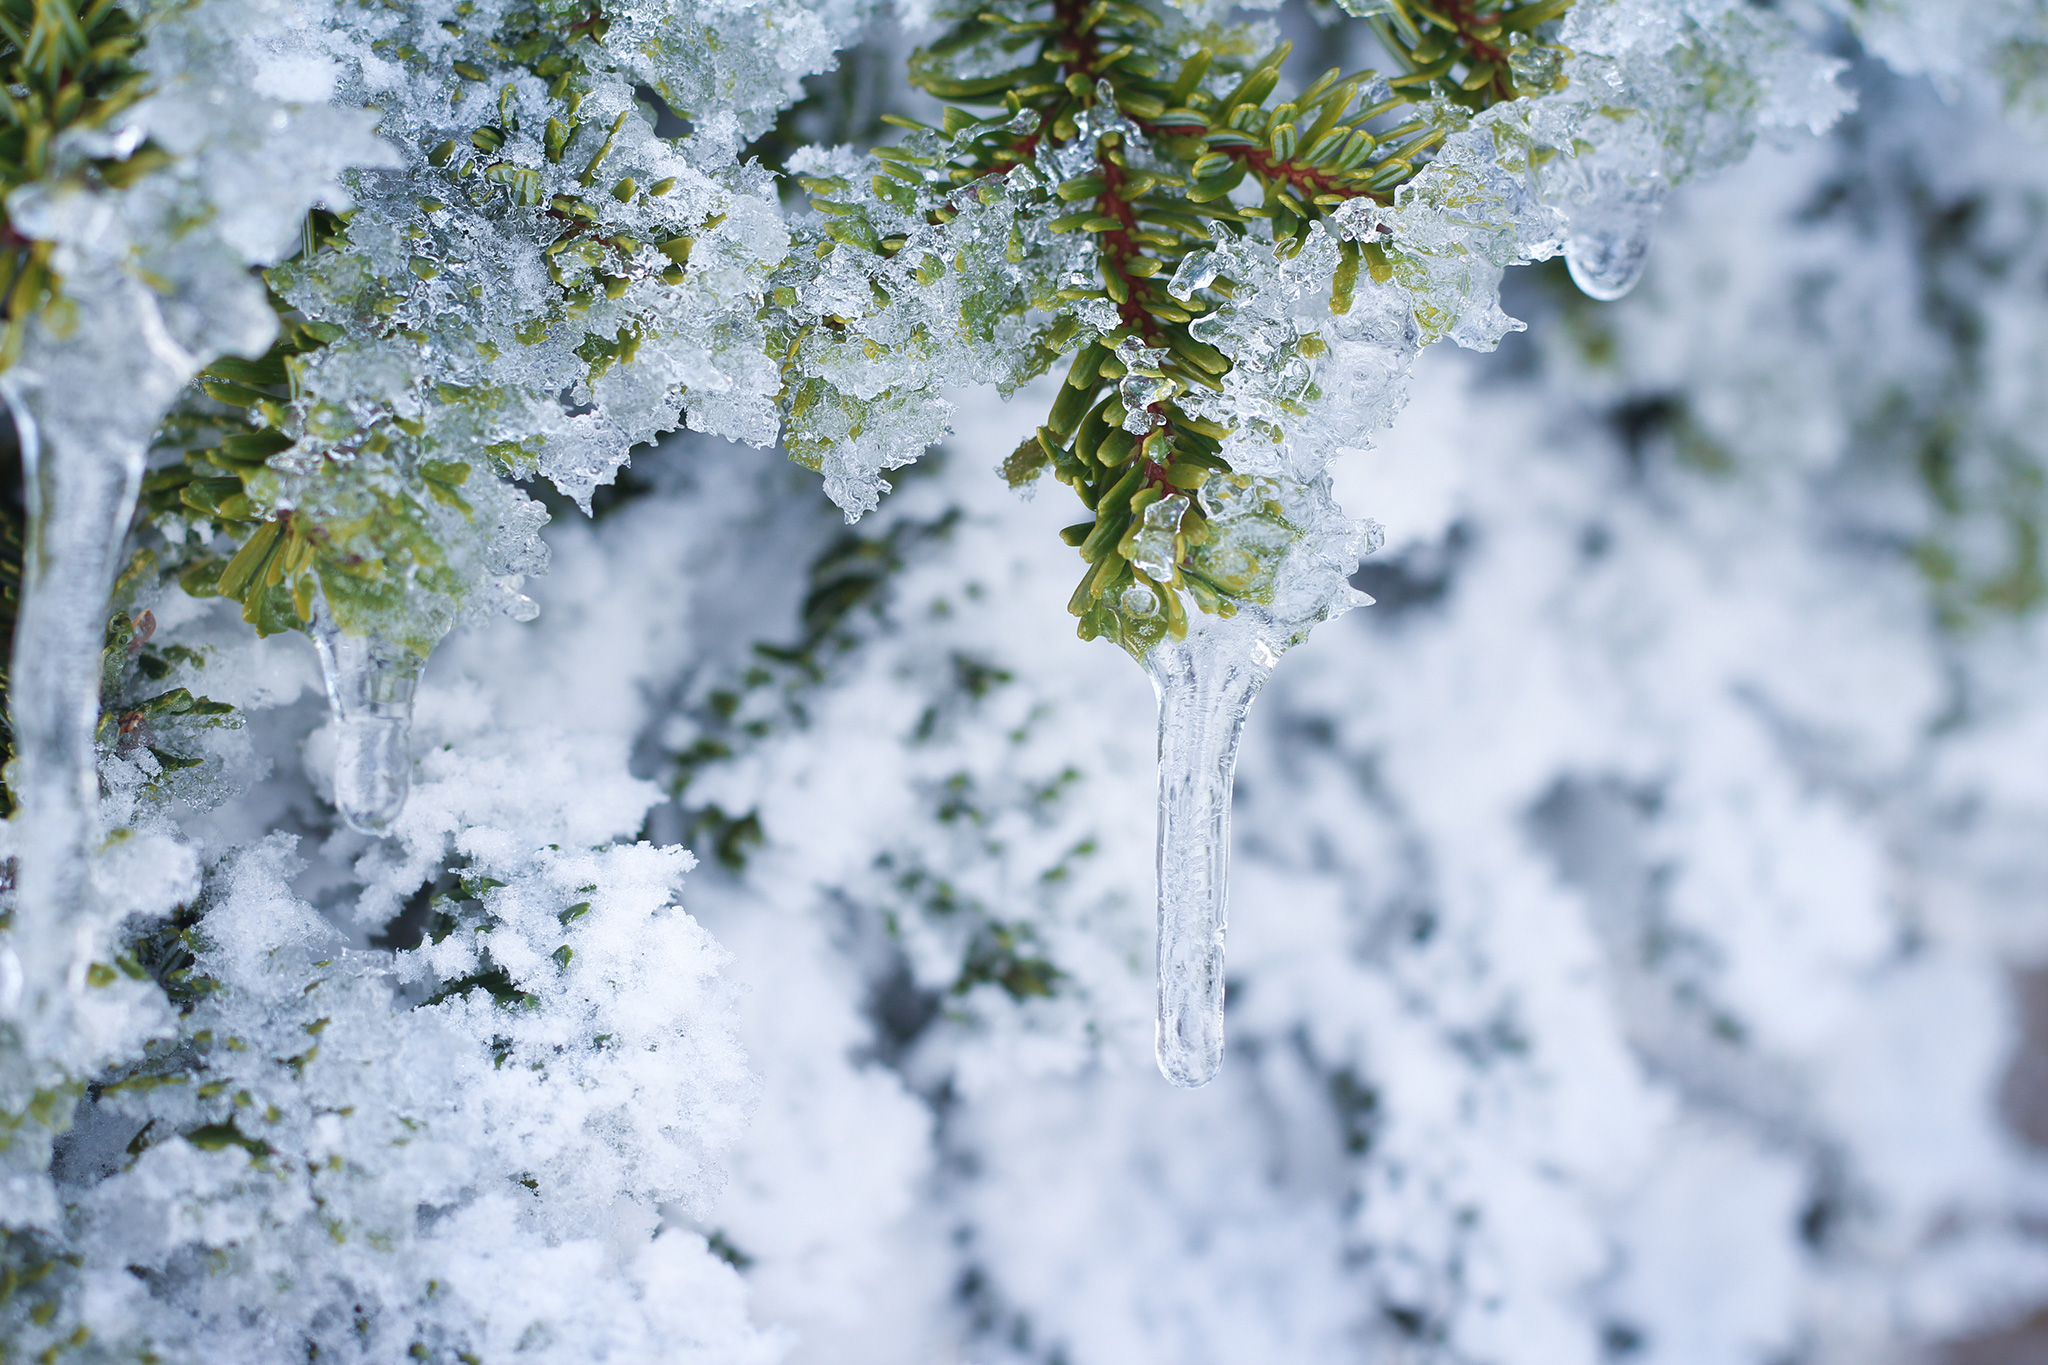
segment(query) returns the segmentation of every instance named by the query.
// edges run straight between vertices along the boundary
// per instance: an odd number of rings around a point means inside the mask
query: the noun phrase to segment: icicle
[[[372,635],[349,635],[333,622],[322,603],[312,628],[337,734],[334,777],[336,806],[349,825],[363,833],[383,835],[404,807],[410,789],[410,729],[415,691],[426,660],[414,651]]]
[[[146,428],[139,439],[81,445],[63,438],[87,433],[45,426],[37,420],[39,407],[8,384],[8,398],[20,441],[29,514],[10,682],[16,758],[11,787],[29,831],[21,873],[24,897],[53,909],[80,905],[86,881],[84,852],[98,795],[95,737],[109,589],[139,490],[145,457]]]
[[[1224,960],[1232,782],[1240,734],[1249,707],[1277,661],[1276,652],[1252,630],[1213,627],[1181,640],[1164,640],[1149,651],[1145,661],[1158,697],[1159,738],[1158,913],[1158,1012],[1155,1046],[1160,1072],[1177,1086],[1196,1087],[1211,1081],[1221,1067],[1224,1041]]]
[[[198,362],[166,333],[149,290],[117,271],[101,273],[81,264],[68,276],[63,333],[32,319],[27,345],[0,385],[20,438],[28,516],[9,688],[16,754],[10,781],[16,806],[19,896],[14,937],[25,994],[19,1009],[44,1010],[60,985],[80,989],[93,907],[88,855],[95,838],[99,790],[95,741],[109,595],[140,488],[150,439],[161,416]]]
[[[1665,185],[1659,180],[1641,184],[1631,184],[1574,208],[1566,248],[1567,263],[1572,280],[1583,293],[1598,301],[1613,301],[1628,293],[1639,280],[1647,263],[1652,236],[1665,198]]]

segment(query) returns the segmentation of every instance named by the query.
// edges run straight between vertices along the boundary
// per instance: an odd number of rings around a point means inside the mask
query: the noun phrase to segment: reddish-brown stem
[[[1476,32],[1496,26],[1502,16],[1497,8],[1476,14],[1473,0],[1438,0],[1438,11],[1453,22],[1460,45],[1468,55],[1470,64],[1492,63],[1496,71],[1489,83],[1495,101],[1506,102],[1516,97],[1509,65],[1509,50],[1496,41],[1478,38]]]
[[[1332,194],[1347,198],[1368,198],[1385,205],[1392,202],[1391,192],[1365,189],[1341,184],[1329,173],[1290,159],[1282,159],[1257,146],[1228,145],[1214,149],[1242,163],[1266,180],[1288,183],[1303,192],[1305,203],[1322,194]],[[1142,125],[1147,132],[1175,136],[1200,136],[1209,131],[1206,127],[1182,125]]]

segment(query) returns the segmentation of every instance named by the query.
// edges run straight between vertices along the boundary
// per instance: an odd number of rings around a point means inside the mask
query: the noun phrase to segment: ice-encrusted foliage
[[[688,1238],[652,1245],[662,1208],[700,1200],[743,1104],[745,1079],[720,1020],[719,953],[668,898],[688,854],[607,846],[638,822],[631,783],[563,823],[504,806],[435,808],[436,766],[421,770],[429,803],[399,834],[439,874],[444,843],[465,841],[430,944],[396,958],[356,953],[291,893],[288,843],[195,844],[164,814],[168,803],[213,804],[263,771],[243,753],[178,742],[180,727],[234,713],[190,646],[143,652],[161,577],[238,599],[260,632],[308,625],[321,639],[338,711],[329,792],[366,823],[395,820],[412,764],[405,734],[420,662],[453,621],[517,599],[518,576],[539,567],[538,512],[506,480],[543,475],[584,501],[638,443],[683,421],[759,442],[772,438],[775,374],[753,320],[761,279],[786,243],[761,170],[739,170],[733,153],[831,56],[858,14],[799,5],[620,13],[205,3],[130,13],[42,2],[9,11],[22,82],[12,92],[8,393],[31,476],[31,533],[13,698],[19,750],[8,851],[18,871],[0,941],[8,1353],[94,1341],[131,1357],[256,1359],[367,1344],[380,1356],[560,1349],[566,1357],[649,1356],[693,1340],[719,1360],[773,1348],[741,1319],[731,1275]],[[147,487],[151,526],[109,631],[104,601],[154,434],[160,455]],[[565,1267],[561,1296],[506,1309],[505,1277],[533,1273],[519,1240]],[[656,138],[635,87],[650,87],[697,121],[687,145]],[[436,1218],[461,1231],[428,1250]],[[605,1264],[608,1290],[577,1285]]]
[[[517,585],[545,562],[534,535],[544,516],[504,481],[545,478],[583,505],[639,445],[687,419],[693,427],[761,445],[775,438],[778,377],[756,320],[764,279],[788,246],[763,169],[737,165],[735,152],[791,95],[796,77],[824,67],[859,16],[856,7],[746,6],[702,17],[690,8],[466,3],[399,8],[338,3],[322,16],[334,97],[380,109],[379,131],[401,151],[401,168],[359,178],[355,212],[311,226],[305,253],[269,276],[293,335],[256,366],[217,369],[206,395],[247,415],[238,420],[204,404],[167,440],[194,453],[155,485],[174,541],[200,531],[186,582],[238,598],[261,631],[330,621],[346,634],[379,636],[423,658],[456,620],[483,610],[529,611]],[[696,119],[688,139],[657,138],[648,88]],[[206,561],[210,533],[226,533],[225,565]]]
[[[856,1094],[892,1148],[875,1200],[907,1199],[919,1144],[956,1098],[1072,1074],[1140,1030],[1128,976],[1145,959],[1130,880],[1100,857],[1146,815],[1121,787],[1133,730],[1094,672],[1046,696],[1013,619],[981,606],[995,586],[1045,580],[968,541],[1004,520],[926,495],[818,555],[799,633],[712,668],[664,621],[693,585],[665,556],[693,534],[769,577],[791,485],[768,478],[549,533],[581,554],[566,616],[529,628],[528,578],[546,565],[536,480],[590,509],[634,449],[679,426],[761,447],[780,438],[854,516],[950,425],[949,386],[1036,394],[1046,420],[1002,465],[1015,486],[1050,472],[1083,500],[1073,615],[1147,664],[1161,694],[1160,1059],[1172,1080],[1203,1083],[1221,1058],[1222,916],[1237,725],[1281,653],[1360,599],[1349,580],[1376,533],[1337,505],[1330,467],[1395,420],[1419,351],[1443,337],[1485,351],[1516,327],[1498,297],[1505,269],[1559,254],[1595,298],[1633,284],[1667,191],[1783,130],[1824,127],[1844,106],[1827,58],[1774,9],[1643,0],[1356,6],[1385,46],[1386,72],[1301,78],[1266,29],[1138,1],[961,6],[912,68],[947,112],[888,148],[810,148],[765,168],[744,153],[862,25],[865,4],[198,0],[175,6],[5,0],[7,337],[0,382],[23,438],[32,516],[12,692],[18,742],[0,942],[0,1345],[24,1357],[774,1360],[790,1343],[742,1303],[747,1252],[720,1225],[790,1198],[758,1148],[736,1204],[718,1202],[721,1167],[753,1103],[725,952],[674,898],[695,847],[722,868],[723,933],[760,943],[824,900],[853,951],[875,953],[874,1037],[836,1013],[804,1064],[824,1089],[769,1099],[778,1141],[831,1141],[792,1122]],[[1499,1259],[1522,1245],[1438,1217],[1484,1182],[1485,1142],[1391,1078],[1389,1143],[1426,1181],[1375,1170],[1356,1222],[1391,1329],[1481,1356],[1509,1350],[1494,1304],[1551,1302],[1498,1265],[1466,1284],[1466,1246]],[[2038,590],[2037,472],[2011,377],[1964,358],[1939,394],[1900,381],[1902,410],[1967,409],[1968,439],[1921,462],[1933,504],[1917,543],[1952,612],[2030,606]],[[1409,1003],[1441,988],[1451,1024],[1388,1034],[1483,1069],[1517,1048],[1512,991],[1471,966],[1495,946],[1470,925],[1418,957]],[[1275,1084],[1289,1047],[1362,1144],[1379,1133],[1367,1086],[1395,1045],[1326,1037],[1268,1001],[1252,1006],[1255,1084]],[[1856,20],[1879,48],[1921,24],[1961,35],[1913,61],[2003,79],[2024,114],[2039,17],[2021,6],[1964,21],[1878,6]],[[1044,1119],[994,1105],[941,1132],[965,1172],[987,1133]],[[806,917],[787,945],[793,979],[818,980],[834,943]],[[991,1323],[1008,1310],[962,1233],[960,1292]],[[479,626],[451,682],[424,676],[427,655],[460,622]],[[2030,271],[2013,204],[1982,238]],[[860,736],[844,769],[821,770],[824,730]],[[759,1282],[806,1285],[784,1243]],[[298,705],[317,661],[332,714]],[[773,191],[782,171],[813,198],[787,213]],[[1530,1170],[1573,1168],[1539,1138]],[[1623,1054],[1595,1029],[1594,1071]]]
[[[1018,483],[1050,467],[1098,513],[1083,556],[1101,567],[1074,600],[1084,636],[1108,633],[1138,655],[1186,629],[1180,594],[1205,614],[1268,601],[1283,548],[1354,560],[1357,532],[1315,488],[1323,467],[1392,421],[1414,350],[1443,336],[1485,350],[1514,326],[1497,301],[1501,269],[1570,250],[1583,285],[1617,295],[1639,274],[1658,206],[1670,185],[1738,158],[1761,131],[1826,127],[1844,106],[1834,60],[1808,52],[1789,22],[1730,5],[1678,9],[1613,0],[1591,5],[1532,4],[1493,12],[1366,7],[1401,66],[1391,80],[1332,72],[1278,104],[1283,48],[1254,60],[1249,36],[1132,6],[1024,5],[966,10],[912,65],[918,82],[959,108],[864,160],[843,148],[795,162],[819,212],[806,227],[816,244],[775,297],[791,330],[790,444],[851,518],[875,506],[883,471],[909,463],[944,425],[940,383],[997,382],[1006,391],[1070,352],[1069,395],[1055,406],[1037,449],[1020,449],[1004,469]],[[1210,474],[1215,497],[1230,504],[1251,477],[1318,513],[1277,543],[1243,539],[1248,574],[1203,572]],[[1179,490],[1171,554],[1088,552]],[[1305,622],[1348,601],[1339,587],[1277,615]],[[1131,490],[1096,487],[1097,466],[1151,471]],[[1124,611],[1120,586],[1158,582],[1174,589]],[[1207,554],[1236,559],[1227,530]]]
[[[345,104],[373,107],[401,165],[357,177],[353,212],[309,219],[303,252],[267,275],[285,334],[260,360],[218,363],[161,437],[165,465],[151,481],[151,504],[187,590],[232,596],[259,632],[304,628],[319,644],[332,704],[346,723],[337,799],[358,828],[384,829],[405,801],[405,732],[419,672],[435,644],[460,620],[533,609],[518,587],[546,561],[536,534],[545,514],[514,485],[544,478],[584,507],[636,446],[682,424],[760,445],[774,440],[780,378],[758,318],[765,280],[789,248],[764,169],[735,155],[858,24],[861,6],[748,5],[701,15],[688,6],[460,2],[409,7],[340,3],[311,11],[321,50],[297,76]],[[695,120],[687,139],[656,136],[657,103],[665,100]]]
[[[2035,1312],[2048,1279],[2027,1215],[2043,1198],[2037,1041],[2021,1043],[2007,975],[2041,961],[2041,615],[1941,632],[1908,546],[1943,511],[1918,471],[1918,437],[1952,432],[1969,504],[1993,532],[1999,464],[2042,449],[2026,375],[2044,326],[2032,236],[2042,168],[1987,110],[1958,110],[1864,65],[1850,127],[1674,195],[1668,242],[1639,291],[1615,307],[1584,301],[1554,266],[1514,299],[1538,343],[1509,365],[1438,353],[1421,361],[1412,409],[1368,467],[1391,541],[1358,579],[1382,603],[1333,624],[1274,677],[1248,737],[1239,802],[1230,1061],[1207,1092],[1166,1092],[1145,1068],[1130,983],[1148,964],[1077,951],[1055,906],[1029,953],[1061,970],[1050,997],[955,993],[949,945],[986,897],[1000,860],[942,853],[974,829],[926,822],[921,804],[1010,833],[998,775],[1077,769],[1048,825],[1103,841],[1083,874],[1091,938],[1123,948],[1142,935],[1145,698],[1110,650],[1082,663],[1055,656],[1057,624],[1031,605],[1065,590],[1060,546],[988,556],[986,525],[1023,548],[1061,520],[1045,499],[1007,506],[974,467],[1033,423],[1031,410],[969,409],[941,467],[904,480],[862,531],[878,541],[963,508],[947,539],[915,543],[879,627],[802,700],[811,726],[750,740],[758,700],[742,684],[731,730],[673,721],[694,773],[683,801],[755,819],[744,870],[694,902],[755,986],[745,1012],[769,1089],[714,1222],[743,1253],[762,1310],[806,1329],[797,1362],[892,1362],[968,1333],[972,1358],[1094,1362],[1636,1360],[1714,1365],[1804,1351],[1818,1361],[2026,1350],[2021,1331],[1944,1347]],[[964,894],[894,896],[872,859],[908,843]],[[851,1035],[891,1066],[823,1065],[806,1044]],[[740,641],[787,642],[789,609],[735,617]],[[956,651],[1005,676],[971,704],[953,679]],[[860,562],[814,530],[820,588]],[[691,515],[706,529],[746,520],[715,505]],[[816,1133],[875,1133],[856,1153]],[[933,775],[972,775],[945,805]],[[1017,743],[1013,717],[1052,716]]]

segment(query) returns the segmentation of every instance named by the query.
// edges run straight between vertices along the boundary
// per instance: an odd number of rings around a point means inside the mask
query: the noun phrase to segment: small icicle
[[[1583,293],[1598,301],[1613,301],[1627,294],[1639,280],[1646,266],[1654,230],[1664,202],[1665,186],[1661,180],[1643,184],[1631,184],[1573,209],[1565,256],[1572,280]]]
[[[1195,1088],[1211,1081],[1221,1068],[1224,1042],[1224,959],[1232,786],[1239,739],[1249,707],[1277,661],[1277,654],[1246,621],[1207,623],[1184,640],[1165,640],[1151,648],[1145,660],[1158,700],[1159,732],[1158,916],[1158,1013],[1154,1048],[1162,1074],[1175,1085]]]
[[[412,650],[374,635],[349,635],[333,622],[322,604],[311,627],[337,732],[334,778],[336,807],[350,826],[366,834],[383,835],[403,809],[409,792],[411,766],[410,731],[415,693],[426,660]]]

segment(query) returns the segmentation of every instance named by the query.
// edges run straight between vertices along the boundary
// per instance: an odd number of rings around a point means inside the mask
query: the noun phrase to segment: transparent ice
[[[38,990],[52,988],[67,975],[60,960],[42,961],[42,954],[70,949],[60,928],[88,903],[86,855],[99,795],[94,742],[107,597],[129,527],[156,418],[196,367],[193,359],[160,333],[155,346],[110,345],[104,351],[46,341],[0,379],[20,437],[29,517],[10,685],[16,756],[12,785],[25,822],[19,910],[25,971]],[[83,279],[78,336],[96,340],[123,331],[126,317],[150,317],[147,290],[126,280],[99,294]],[[80,402],[78,394],[120,394],[124,402]],[[124,316],[120,323],[98,314],[101,309]]]
[[[1207,288],[1217,275],[1214,255],[1198,250],[1190,252],[1182,258],[1168,284],[1168,292],[1183,302],[1187,302],[1196,291]]]
[[[1119,396],[1126,410],[1121,425],[1125,431],[1141,435],[1159,425],[1161,420],[1158,415],[1149,411],[1150,406],[1173,396],[1176,386],[1170,379],[1133,373],[1125,376],[1119,383]]]
[[[1665,198],[1664,186],[1654,184],[1624,187],[1573,209],[1566,248],[1567,265],[1574,283],[1591,298],[1608,302],[1626,295],[1636,284],[1647,265],[1654,229]]]
[[[384,835],[405,804],[411,781],[410,733],[415,694],[426,660],[415,651],[372,634],[348,634],[323,613],[317,616],[311,629],[336,730],[335,804],[350,826],[364,833]]]
[[[1225,966],[1232,786],[1243,723],[1278,657],[1260,636],[1256,610],[1227,622],[1206,623],[1184,640],[1162,640],[1145,657],[1158,704],[1157,981],[1156,1057],[1162,1074],[1175,1085],[1198,1088],[1214,1079],[1223,1063]]]
[[[1144,508],[1140,525],[1132,537],[1131,564],[1157,582],[1170,582],[1174,571],[1175,537],[1189,503],[1187,495],[1175,492],[1162,498]]]

